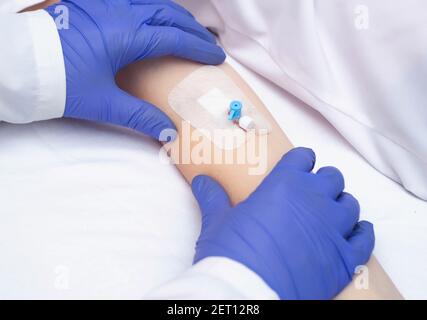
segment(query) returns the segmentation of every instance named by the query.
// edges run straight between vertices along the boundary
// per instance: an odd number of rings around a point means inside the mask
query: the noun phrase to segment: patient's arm
[[[29,7],[21,11],[32,11],[42,9],[46,7],[55,3],[60,2],[57,0],[46,0],[34,5]]]
[[[231,199],[234,204],[241,201],[249,195],[269,172],[285,152],[293,147],[283,132],[265,108],[260,100],[233,69],[229,65],[225,64],[220,67],[226,72],[265,116],[273,127],[271,133],[263,137],[256,136],[255,140],[268,138],[268,146],[263,153],[257,152],[259,158],[263,157],[268,162],[264,164],[261,160],[253,165],[247,164],[237,164],[237,153],[242,149],[238,148],[234,151],[225,151],[212,144],[212,162],[214,162],[213,155],[216,153],[236,160],[231,163],[225,164],[181,164],[179,159],[175,159],[178,168],[188,182],[191,182],[194,177],[200,174],[210,175],[222,184],[230,194]],[[174,86],[193,71],[201,66],[195,63],[169,58],[153,60],[136,64],[121,73],[118,78],[119,85],[127,91],[134,95],[149,101],[159,107],[170,116],[180,133],[184,124],[181,119],[171,108],[168,103],[168,96]],[[171,154],[175,155],[174,149],[179,148],[181,157],[187,151],[182,148],[188,138],[180,135],[180,140],[173,144]],[[260,175],[249,175],[247,170],[258,168],[261,172],[264,166],[266,171]],[[192,149],[195,143],[193,141]]]
[[[237,163],[236,156],[231,164],[196,164],[191,161],[187,164],[178,163],[180,159],[175,159],[178,168],[189,183],[196,175],[203,174],[212,176],[222,184],[229,193],[231,201],[235,204],[246,198],[258,185],[274,166],[284,153],[292,148],[291,143],[260,100],[239,75],[227,64],[217,67],[224,71],[244,93],[261,114],[267,119],[271,126],[271,132],[265,136],[267,144],[264,149],[264,140],[252,139],[248,144],[255,142],[259,152],[259,160],[266,155],[266,170],[260,170],[263,173],[256,175],[251,175],[248,170],[256,165],[248,163]],[[168,97],[172,89],[184,78],[200,67],[199,64],[171,58],[164,58],[137,63],[129,67],[118,75],[117,80],[120,87],[137,97],[147,100],[160,108],[171,117],[177,127],[179,134],[179,139],[170,145],[170,153],[172,158],[182,156],[183,148],[190,138],[187,134],[183,134],[183,125],[182,118],[169,106]],[[369,289],[357,289],[357,278],[336,298],[340,299],[398,299],[402,297],[374,257],[368,262],[369,278]],[[245,145],[241,146],[234,150],[223,150],[212,144],[213,150],[226,156],[236,155]],[[190,150],[194,150],[196,143],[190,142]],[[191,128],[191,132],[198,129]],[[257,164],[262,169],[262,164]]]

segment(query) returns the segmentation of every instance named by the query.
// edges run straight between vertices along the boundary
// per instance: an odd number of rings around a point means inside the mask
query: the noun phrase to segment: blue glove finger
[[[347,207],[345,218],[346,218],[346,222],[347,228],[343,233],[344,237],[348,237],[349,235],[352,231],[359,220],[360,218],[360,206],[358,200],[352,195],[346,192],[342,192],[340,196],[338,197],[337,201],[340,205],[345,207],[346,209]]]
[[[302,147],[298,147],[291,150],[285,154],[276,166],[274,170],[281,170],[285,169],[282,167],[291,167],[295,169],[307,172],[310,172],[313,168],[315,164],[316,158],[314,151],[311,149]]]
[[[289,151],[280,159],[271,172],[256,189],[252,194],[255,197],[264,198],[267,194],[271,194],[271,189],[273,188],[281,193],[286,192],[286,189],[281,188],[290,184],[291,180],[293,180],[294,184],[299,185],[298,181],[303,178],[299,173],[307,173],[311,171],[315,164],[315,153],[310,148],[297,147]],[[292,175],[289,173],[297,173]],[[305,178],[309,178],[308,174]]]
[[[351,234],[348,239],[348,243],[349,243],[353,250],[353,260],[354,268],[359,265],[365,264],[369,259],[375,245],[375,237],[373,225],[367,221],[360,221],[356,226]]]
[[[331,201],[329,206],[325,206],[322,210],[321,214],[327,219],[327,224],[332,226],[346,239],[353,231],[356,225],[359,220],[360,214],[360,208],[356,199],[351,195],[344,192],[338,197],[337,201]]]
[[[176,10],[183,14],[187,15],[194,18],[194,16],[187,10],[183,7],[172,1],[168,0],[131,0],[130,3],[135,6],[140,5],[156,5],[166,7],[168,7]]]
[[[156,13],[148,24],[152,26],[165,26],[174,27],[186,32],[193,34],[201,39],[215,44],[216,42],[215,36],[193,18],[187,15],[170,8],[164,8]],[[141,7],[139,10],[145,11],[147,9],[145,7]]]
[[[158,141],[162,131],[168,129],[176,129],[169,117],[156,107],[148,102],[141,100],[117,88],[117,89],[111,92],[111,95],[106,98],[107,99],[106,103],[102,106],[106,110],[101,110],[101,114],[93,120],[107,122],[135,130],[150,136]]]
[[[151,58],[169,55],[171,55],[205,64],[217,65],[223,63],[226,57],[224,51],[217,45],[203,40],[193,35],[172,27],[164,27],[148,26],[147,28],[152,34],[150,48],[147,53],[147,47],[143,45],[146,43],[145,34],[141,34],[141,42],[136,41],[136,45],[140,44],[141,46],[140,58]]]
[[[213,225],[215,224],[213,220],[220,220],[231,206],[230,200],[228,195],[221,185],[216,181],[208,176],[202,175],[198,175],[192,181],[192,190],[202,212],[202,229],[205,229],[209,225]]]
[[[341,193],[345,187],[345,183],[344,178],[341,172],[337,168],[330,166],[326,167],[321,167],[315,174],[323,179],[317,180],[319,182],[317,186],[319,192],[332,198],[332,199],[336,199]]]

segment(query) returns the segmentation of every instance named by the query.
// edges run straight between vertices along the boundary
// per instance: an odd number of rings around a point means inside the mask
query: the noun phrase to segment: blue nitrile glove
[[[64,116],[95,121],[106,122],[131,128],[158,139],[161,131],[169,128],[176,129],[168,117],[153,105],[130,95],[118,88],[115,82],[115,75],[120,69],[133,62],[147,58],[171,55],[208,64],[219,64],[224,61],[225,55],[221,48],[216,45],[214,36],[197,22],[191,14],[179,5],[167,0],[65,0],[46,9],[51,16],[60,21],[58,13],[64,14],[63,7],[59,7],[55,14],[55,7],[66,6],[68,12],[69,28],[58,28],[65,61],[67,93]]]
[[[225,190],[216,182],[207,176],[197,176],[192,183],[193,192],[199,203],[202,213],[202,227],[201,234],[196,246],[195,262],[208,257],[216,256],[229,258],[241,263],[259,275],[283,299],[331,299],[342,290],[352,279],[356,266],[366,263],[372,252],[374,245],[374,233],[372,224],[365,221],[359,221],[359,202],[350,194],[342,192],[344,188],[344,180],[342,174],[334,167],[323,167],[315,174],[311,172],[315,162],[315,154],[310,149],[296,148],[286,154],[262,183],[246,200],[232,208]]]

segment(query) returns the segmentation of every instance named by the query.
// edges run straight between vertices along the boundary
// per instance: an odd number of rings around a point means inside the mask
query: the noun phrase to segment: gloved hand
[[[133,62],[147,58],[171,55],[209,64],[219,64],[224,61],[225,55],[221,48],[216,45],[214,36],[197,22],[189,12],[171,1],[165,0],[113,0],[109,1],[95,0],[64,0],[56,5],[50,6],[46,10],[52,17],[57,18],[55,8],[59,5],[68,7],[69,29],[58,29],[62,46],[65,62],[67,92],[64,116],[102,122],[106,122],[131,128],[158,139],[161,131],[169,128],[176,129],[168,117],[153,105],[130,95],[118,88],[115,82],[115,75],[120,69]]]
[[[351,280],[356,266],[366,263],[372,252],[374,245],[373,225],[365,221],[359,222],[359,202],[351,195],[343,192],[344,186],[343,176],[336,168],[326,167],[319,169],[316,174],[311,173],[315,162],[315,154],[310,149],[296,148],[286,154],[262,183],[246,200],[232,208],[225,190],[216,182],[207,176],[197,176],[192,183],[192,189],[202,211],[202,230],[196,246],[195,262],[211,256],[227,257],[243,264],[256,273],[283,299],[330,299],[340,292]]]

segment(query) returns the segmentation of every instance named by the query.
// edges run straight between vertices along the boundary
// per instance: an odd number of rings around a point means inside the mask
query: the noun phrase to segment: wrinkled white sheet
[[[0,124],[0,298],[140,298],[148,291],[183,271],[191,264],[194,243],[199,227],[198,209],[188,186],[174,167],[165,166],[158,161],[158,145],[127,130],[69,120],[56,120],[26,125]],[[347,189],[359,197],[362,208],[362,217],[374,221],[377,235],[376,255],[406,298],[427,298],[427,232],[427,204],[404,191],[400,186],[371,167],[319,114],[268,82],[233,63],[264,101],[294,144],[312,147],[317,151],[319,165],[332,164],[341,168],[347,179]]]
[[[423,0],[379,0],[362,3],[358,0],[324,0],[320,1],[306,0],[235,0],[231,1],[211,0],[177,0],[192,12],[200,21],[218,34],[221,43],[230,55],[246,66],[288,91],[321,113],[372,165],[419,197],[427,200],[427,87],[427,2]]]

